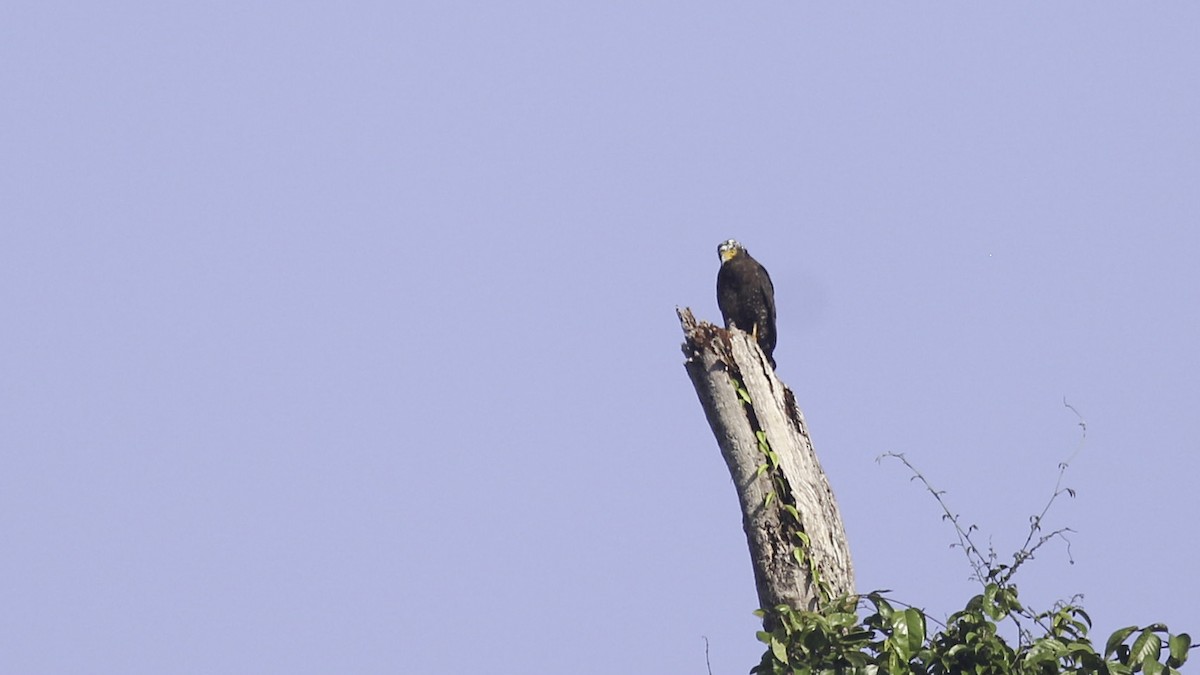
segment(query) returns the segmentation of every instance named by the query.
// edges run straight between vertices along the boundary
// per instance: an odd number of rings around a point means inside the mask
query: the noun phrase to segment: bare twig
[[[973,579],[985,585],[991,582],[1003,587],[1009,586],[1016,571],[1025,562],[1033,558],[1035,552],[1051,540],[1057,538],[1065,541],[1070,564],[1075,563],[1071,554],[1071,542],[1067,534],[1075,531],[1066,527],[1042,534],[1042,524],[1053,503],[1064,493],[1071,497],[1076,496],[1073,488],[1063,487],[1064,472],[1081,450],[1086,439],[1086,423],[1081,414],[1064,399],[1063,404],[1078,417],[1081,435],[1078,445],[1067,460],[1060,463],[1054,490],[1040,513],[1030,517],[1029,533],[1024,543],[1013,555],[1013,565],[997,564],[998,557],[989,540],[987,556],[976,546],[970,535],[978,529],[975,525],[965,527],[961,524],[959,515],[951,511],[944,498],[945,492],[934,488],[922,473],[901,453],[888,452],[880,456],[877,461],[888,457],[900,460],[912,473],[910,480],[919,480],[935,499],[943,511],[942,519],[951,522],[959,541],[950,547],[962,548],[973,571]],[[1032,635],[1022,622],[1022,618],[1029,619],[1044,629],[1048,628],[1043,620],[1048,614],[1038,614],[1022,606],[1017,610],[1009,613],[1023,641],[1032,641]]]
[[[1041,512],[1031,517],[1029,532],[1025,541],[1018,551],[1013,554],[1014,562],[1004,573],[1000,579],[1002,583],[1008,582],[1023,563],[1033,557],[1034,553],[1050,540],[1060,537],[1066,544],[1069,564],[1075,564],[1071,552],[1071,543],[1066,533],[1075,533],[1072,529],[1064,527],[1040,536],[1035,543],[1034,538],[1041,531],[1044,518],[1057,498],[1064,493],[1073,498],[1076,494],[1074,489],[1062,486],[1066,469],[1083,448],[1087,430],[1086,422],[1080,413],[1063,398],[1063,405],[1076,415],[1081,432],[1077,446],[1068,459],[1058,464],[1059,470],[1054,490]]]
[[[952,512],[943,498],[945,492],[934,488],[921,472],[901,453],[887,452],[877,458],[877,462],[884,458],[895,458],[902,462],[913,474],[910,480],[918,480],[935,499],[943,511],[942,519],[951,522],[959,540],[958,544],[952,544],[951,547],[957,547],[963,550],[974,573],[974,578],[984,583],[991,569],[987,559],[983,555],[971,539],[971,532],[978,528],[972,525],[964,529],[959,521],[959,515]]]

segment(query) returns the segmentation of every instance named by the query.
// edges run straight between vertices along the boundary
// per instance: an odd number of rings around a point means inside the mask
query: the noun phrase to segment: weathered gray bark
[[[777,378],[754,340],[741,330],[726,330],[705,322],[697,322],[689,308],[677,310],[686,338],[683,346],[686,367],[731,474],[741,504],[744,528],[750,549],[760,606],[769,609],[781,603],[800,610],[816,610],[822,598],[806,565],[799,564],[793,554],[795,538],[787,532],[785,504],[795,505],[801,529],[809,539],[808,553],[832,597],[854,593],[853,568],[841,516],[831,488],[812,447],[803,415],[797,407],[792,392]],[[764,431],[770,448],[776,454],[786,493],[767,498],[780,482],[760,469],[766,461],[755,432]],[[740,380],[752,403],[747,406],[739,396],[733,380]]]

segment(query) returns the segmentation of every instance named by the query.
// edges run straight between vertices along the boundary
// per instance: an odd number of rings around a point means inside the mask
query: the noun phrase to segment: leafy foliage
[[[1057,538],[1067,542],[1068,527],[1044,533],[1041,524],[1056,499],[1063,494],[1073,497],[1075,492],[1061,485],[1069,460],[1060,464],[1059,481],[1041,513],[1030,518],[1029,536],[1010,564],[999,563],[995,551],[985,553],[972,542],[973,527],[962,527],[959,517],[948,508],[942,496],[902,455],[888,454],[906,465],[943,508],[943,518],[952,524],[981,590],[942,625],[919,609],[885,597],[885,591],[831,599],[826,597],[819,612],[799,611],[785,605],[756,611],[773,630],[758,632],[758,637],[767,647],[761,661],[750,673],[764,675],[857,674],[866,675],[948,675],[960,673],[978,675],[1055,675],[1061,673],[1123,675],[1141,672],[1148,675],[1175,674],[1186,661],[1193,642],[1187,633],[1171,634],[1165,625],[1131,626],[1114,631],[1099,652],[1089,638],[1091,619],[1077,603],[1060,603],[1049,611],[1037,612],[1021,604],[1013,575],[1040,547]],[[1018,636],[1015,646],[1000,636],[999,625],[1007,620],[1016,625]],[[769,448],[764,447],[768,470],[775,470]],[[930,633],[930,621],[941,627]],[[1087,426],[1079,419],[1085,439]],[[797,559],[804,561],[803,545]]]
[[[774,675],[799,675],[837,673],[870,675],[905,674],[1047,675],[1065,673],[1120,675],[1143,672],[1149,675],[1176,673],[1187,659],[1192,640],[1186,633],[1172,634],[1161,623],[1144,627],[1132,626],[1115,631],[1099,653],[1088,638],[1091,620],[1081,607],[1069,605],[1036,616],[1046,628],[1044,634],[1011,647],[998,633],[998,621],[1029,611],[1019,603],[1016,586],[990,583],[939,630],[930,634],[927,627],[930,619],[915,607],[897,607],[880,592],[834,600],[817,612],[797,611],[782,605],[770,610],[776,627],[772,632],[760,632],[757,637],[768,646],[760,663],[750,672]]]

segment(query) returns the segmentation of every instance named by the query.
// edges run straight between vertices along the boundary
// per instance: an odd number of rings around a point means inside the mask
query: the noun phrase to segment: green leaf
[[[1093,655],[1095,654],[1094,650],[1088,642],[1074,641],[1067,644],[1067,649],[1072,653],[1076,655],[1082,655],[1086,654]]]
[[[843,655],[846,661],[856,668],[860,669],[866,666],[869,661],[867,655],[857,651],[849,651]]]
[[[994,620],[998,620],[1002,619],[1004,615],[997,606],[997,595],[1000,590],[999,586],[993,583],[989,583],[986,587],[983,596],[983,608],[986,614]]]
[[[1017,590],[1015,586],[1002,586],[995,584],[987,584],[982,601],[982,608],[987,616],[996,621],[1001,620],[1010,614],[1021,609],[1020,605],[1017,599]]]
[[[1186,633],[1170,636],[1168,643],[1169,647],[1169,654],[1168,665],[1174,668],[1181,666],[1186,662],[1191,644],[1190,635]]]
[[[832,625],[838,628],[843,628],[855,625],[858,619],[856,614],[848,612],[834,612],[827,617]]]
[[[868,643],[873,635],[871,631],[860,628],[851,628],[843,637],[844,641],[851,643]]]
[[[894,609],[888,601],[880,595],[873,593],[868,596],[881,617],[888,619],[894,614]]]
[[[736,391],[740,399],[746,404],[752,405],[752,402],[748,393],[745,389],[738,387]]]
[[[1089,616],[1081,607],[1075,607],[1071,609],[1075,615],[1081,617],[1089,630],[1092,628],[1092,621]]]
[[[1134,632],[1139,628],[1135,625],[1119,629],[1112,634],[1106,643],[1105,656],[1106,659],[1110,658],[1116,651],[1119,646]]]
[[[1036,669],[1041,663],[1053,662],[1057,660],[1057,656],[1046,640],[1041,640],[1030,646],[1023,659],[1025,666]]]
[[[1078,662],[1084,669],[1080,672],[1091,673],[1099,673],[1104,672],[1102,668],[1104,662],[1099,655],[1093,651],[1090,647],[1085,650],[1080,650],[1076,655]]]
[[[1157,662],[1161,652],[1162,644],[1161,638],[1153,631],[1147,628],[1136,638],[1131,648],[1130,654],[1129,663],[1133,665],[1150,663],[1150,661]]]
[[[765,431],[760,430],[755,432],[756,437],[761,447],[769,447],[769,442]]]
[[[1009,586],[1002,589],[998,595],[999,606],[1005,616],[1015,611],[1019,612],[1022,608],[1018,600],[1018,595],[1016,586]]]
[[[784,664],[789,664],[786,645],[773,637],[770,641],[770,648],[776,660]]]
[[[829,626],[819,626],[804,633],[802,641],[805,649],[809,653],[824,653],[828,651],[829,647],[829,637],[824,631]]]
[[[924,616],[920,611],[914,608],[909,608],[893,615],[891,620],[893,631],[892,639],[898,654],[905,661],[911,659],[920,649],[924,642],[925,637]]]
[[[801,566],[805,565],[807,557],[805,551],[798,547],[793,547],[791,552],[794,560]]]

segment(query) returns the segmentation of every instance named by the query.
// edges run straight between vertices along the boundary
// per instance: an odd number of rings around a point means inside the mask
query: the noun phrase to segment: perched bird
[[[719,245],[718,253],[722,262],[717,279],[717,301],[727,329],[735,327],[752,335],[756,340],[773,368],[775,364],[773,353],[776,343],[776,313],[773,284],[766,269],[736,240],[730,239]]]

